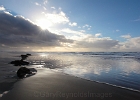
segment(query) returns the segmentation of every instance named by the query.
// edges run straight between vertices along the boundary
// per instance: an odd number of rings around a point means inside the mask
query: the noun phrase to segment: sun
[[[37,21],[37,25],[41,27],[42,31],[43,30],[47,29],[53,25],[51,21],[44,19],[38,19]]]

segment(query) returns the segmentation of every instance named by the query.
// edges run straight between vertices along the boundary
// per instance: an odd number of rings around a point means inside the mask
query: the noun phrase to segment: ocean
[[[84,79],[98,82],[102,84],[106,84],[114,86],[140,92],[140,52],[29,52],[33,55],[29,57],[26,60],[30,62],[29,66],[24,66],[27,67],[31,66],[37,69],[40,68],[46,69],[47,68],[51,69],[53,71],[67,74]],[[2,85],[5,84],[9,84],[17,82],[18,79],[16,75],[17,70],[22,66],[13,66],[12,64],[8,64],[12,61],[21,59],[20,56],[22,54],[26,54],[26,52],[0,52],[1,56],[0,57],[0,87],[3,86],[9,86],[10,88],[10,85]],[[8,91],[8,88],[4,88],[7,90],[2,90],[2,88],[0,88],[0,93],[1,95],[4,91]]]

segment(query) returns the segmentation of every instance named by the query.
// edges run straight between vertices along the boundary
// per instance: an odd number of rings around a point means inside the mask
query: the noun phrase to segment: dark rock
[[[29,63],[30,62],[24,60],[29,56],[31,56],[31,54],[27,54],[25,55],[20,55],[21,59],[22,60],[19,60],[11,61],[10,64],[14,64],[14,66],[15,66],[28,65]]]
[[[31,54],[27,54],[25,55],[21,55],[21,60],[25,60],[28,56],[31,56]]]
[[[17,72],[17,76],[20,78],[24,78],[26,74],[32,74],[32,72],[30,71],[31,70],[25,67],[23,67],[19,68],[19,70]]]
[[[21,55],[21,60],[25,60],[28,56],[29,55]]]
[[[16,61],[11,61],[10,64],[14,64],[14,66],[18,66],[25,65],[29,65],[29,62],[21,60],[14,60]]]
[[[31,54],[26,54],[27,56],[31,56]]]
[[[19,78],[23,78],[31,76],[36,74],[37,72],[38,71],[34,68],[30,68],[23,67],[19,68],[19,70],[17,71],[17,75]]]

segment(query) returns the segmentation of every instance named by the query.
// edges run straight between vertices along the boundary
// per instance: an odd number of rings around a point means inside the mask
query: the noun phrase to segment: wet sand
[[[91,81],[68,75],[63,73],[56,72],[46,68],[46,69],[39,68],[37,74],[33,76],[23,79],[14,84],[14,86],[12,90],[1,98],[0,99],[3,100],[11,100],[9,99],[16,100],[59,100],[102,100],[138,100],[140,97],[140,93],[132,91],[125,89],[119,88],[112,86]]]

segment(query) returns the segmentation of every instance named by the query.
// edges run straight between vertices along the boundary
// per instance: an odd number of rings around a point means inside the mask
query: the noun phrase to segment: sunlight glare
[[[47,57],[49,55],[47,54],[43,53],[39,55],[42,57]]]
[[[40,19],[38,20],[37,21],[37,25],[41,27],[42,30],[44,30],[52,26],[52,22],[44,19]]]

